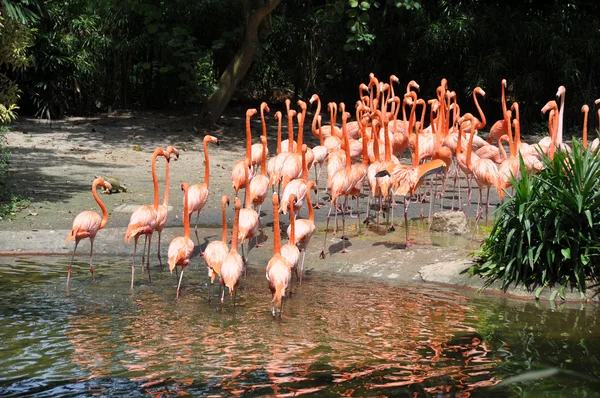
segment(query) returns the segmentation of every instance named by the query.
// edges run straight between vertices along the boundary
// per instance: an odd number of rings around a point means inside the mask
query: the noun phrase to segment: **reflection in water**
[[[292,396],[307,395],[330,396],[473,396],[508,396],[514,390],[489,390],[502,379],[536,366],[561,366],[592,375],[600,347],[592,337],[599,329],[594,314],[581,310],[549,311],[521,303],[510,305],[423,285],[388,286],[368,281],[312,274],[295,293],[281,321],[270,316],[270,296],[262,270],[253,270],[241,288],[239,305],[221,307],[218,302],[207,303],[205,273],[192,269],[188,290],[176,301],[169,292],[176,281],[169,273],[158,273],[152,285],[143,285],[132,294],[129,289],[127,266],[111,263],[97,284],[79,281],[67,296],[64,290],[64,264],[39,267],[36,263],[16,260],[12,267],[0,267],[1,308],[0,319],[0,393],[37,393],[41,395],[85,394],[96,395],[212,395]],[[576,347],[586,347],[568,363],[555,360]],[[538,389],[557,387],[535,382]],[[585,382],[575,384],[585,392]]]

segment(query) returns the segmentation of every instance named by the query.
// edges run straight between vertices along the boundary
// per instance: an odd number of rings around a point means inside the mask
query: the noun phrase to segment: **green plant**
[[[29,201],[13,192],[10,186],[10,170],[9,170],[11,154],[6,145],[6,134],[8,131],[8,127],[0,125],[0,217],[4,217],[12,215],[18,210],[27,207]]]
[[[598,283],[598,263],[600,259],[600,186],[598,182],[600,175],[600,151],[590,152],[574,139],[572,153],[558,151],[553,159],[545,158],[546,168],[535,175],[527,175],[522,164],[520,181],[513,180],[514,194],[502,205],[489,237],[485,239],[482,247],[473,253],[477,264],[470,269],[470,273],[483,276],[490,282],[501,279],[504,290],[512,284],[523,284],[529,289],[559,284],[563,287],[574,287],[583,295],[587,282]]]

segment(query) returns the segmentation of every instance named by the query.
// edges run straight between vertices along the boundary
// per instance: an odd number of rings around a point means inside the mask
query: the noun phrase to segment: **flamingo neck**
[[[222,205],[222,227],[223,225],[222,234],[222,242],[226,243],[227,241],[227,227],[226,208],[227,205],[225,201]]]
[[[384,150],[385,156],[384,158],[386,162],[390,162],[391,160],[391,143],[388,131],[388,124],[384,122],[383,124],[384,126],[384,143],[385,147]]]
[[[296,243],[295,234],[295,216],[294,205],[292,201],[291,200],[289,205],[290,209],[289,213],[291,230],[290,229],[289,243],[293,245],[297,244]]]
[[[288,113],[288,148],[287,152],[292,152],[294,142],[293,121],[293,117],[289,111]]]
[[[230,252],[233,253],[237,253],[238,251],[238,239],[239,227],[240,209],[236,207],[235,212],[233,226],[231,244]]]
[[[308,187],[307,187],[306,197],[309,215],[309,220],[314,223],[314,210],[312,204],[310,192],[310,188]]]
[[[320,132],[318,132],[317,127],[317,120],[321,110],[321,102],[319,97],[317,95],[317,108],[315,114],[313,118],[312,125],[312,131],[315,136],[320,135]]]
[[[481,120],[481,124],[477,125],[478,129],[483,129],[486,125],[487,122],[486,119],[485,115],[482,110],[478,101],[476,92],[474,90],[473,95],[475,104],[480,116]]]
[[[184,194],[183,192],[184,198],[183,214],[184,228],[184,235],[186,238],[190,238],[190,219],[189,215],[188,198],[188,188],[185,184],[183,187]]]
[[[307,182],[308,180],[308,169],[306,159],[306,152],[304,151],[303,150],[301,156],[302,168],[302,172],[301,177],[304,182]]]
[[[251,132],[251,124],[250,120],[251,116],[248,115],[246,118],[246,157],[247,159],[251,159],[251,143],[252,139]]]
[[[274,206],[274,255],[280,255],[281,253],[281,239],[280,235],[279,216],[279,212],[276,206]]]
[[[94,182],[92,186],[92,194],[95,200],[101,209],[102,213],[102,218],[100,226],[100,229],[104,228],[108,220],[108,213],[106,208],[102,201],[100,199],[96,191],[98,183],[99,182],[95,181]]]
[[[362,143],[362,163],[364,166],[368,166],[369,162],[368,151],[368,145],[366,134],[363,133],[365,132],[361,130],[360,133],[361,133]],[[359,122],[360,124],[360,119]]]
[[[297,154],[301,154],[302,150],[303,140],[303,135],[304,115],[304,109],[301,114],[298,115],[298,126],[297,147]]]
[[[264,176],[266,176],[266,155],[267,147],[266,143],[262,145],[261,165],[261,170],[260,174]]]
[[[501,102],[503,114],[504,119],[505,118],[507,113],[507,109],[505,97],[505,86],[503,82],[501,85]]]
[[[466,165],[470,170],[472,163],[471,164],[472,151],[472,147],[473,139],[475,135],[474,133],[474,129],[472,129],[469,139],[467,148],[466,161]],[[474,122],[472,118],[471,121],[471,126],[474,126]]]
[[[277,143],[277,154],[280,154],[281,152],[281,132],[282,122],[281,118],[282,117],[278,118],[278,124]]]
[[[170,187],[170,162],[167,158],[165,168],[165,189],[164,194],[163,203],[162,203],[164,207],[168,208],[169,195]]]
[[[563,123],[564,109],[565,97],[564,90],[561,94],[561,103],[558,118],[557,136],[556,141],[560,146],[563,142]]]
[[[159,201],[159,195],[158,180],[156,170],[156,160],[159,154],[161,154],[162,150],[163,149],[159,148],[154,152],[152,159],[151,167],[152,171],[153,184],[154,192],[154,201],[153,206],[155,211],[158,211]]]
[[[379,134],[374,132],[374,127],[372,127],[373,147],[374,156],[375,162],[380,162],[379,143]],[[364,136],[363,134],[363,138],[364,140]]]
[[[205,166],[205,172],[204,183],[208,189],[209,184],[210,168],[209,164],[210,162],[208,152],[208,142],[204,140],[204,146]]]
[[[266,124],[264,116],[264,109],[265,108],[261,107],[261,116],[262,132],[262,136],[266,137],[267,133]]]
[[[249,183],[249,168],[247,164],[244,164],[245,174],[245,198],[246,208],[251,208],[252,202],[250,197],[251,190],[250,192]]]
[[[513,138],[513,133],[511,123],[507,121],[508,135],[509,150],[510,152],[511,157],[516,155],[516,143],[514,139]],[[517,127],[515,125],[515,131],[517,131]]]
[[[507,155],[503,145],[502,142],[503,141],[507,139],[503,138],[505,136],[503,136],[498,139],[498,147],[501,154],[502,159],[505,160],[507,159]],[[509,142],[509,146],[510,148],[510,144]],[[512,157],[512,152],[511,155]]]
[[[343,114],[342,119],[342,134],[344,142],[345,147],[344,149],[346,156],[346,168],[351,168],[352,160],[351,162],[350,154],[350,150],[348,136],[346,128],[346,118]]]

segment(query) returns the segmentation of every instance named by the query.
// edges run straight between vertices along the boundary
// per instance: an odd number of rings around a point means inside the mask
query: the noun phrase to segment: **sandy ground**
[[[199,183],[204,181],[205,168],[202,140],[206,133],[219,138],[220,146],[210,145],[210,194],[208,203],[200,215],[199,234],[202,247],[220,235],[221,220],[220,199],[223,194],[235,196],[231,184],[231,169],[234,162],[245,155],[245,109],[235,109],[228,112],[217,126],[209,130],[195,126],[194,115],[187,113],[127,113],[68,119],[50,122],[24,118],[12,125],[7,137],[12,156],[11,169],[15,177],[16,191],[31,201],[29,207],[0,222],[0,255],[47,254],[70,255],[73,245],[64,242],[75,215],[84,210],[99,210],[90,193],[91,183],[95,176],[115,176],[127,187],[127,192],[100,195],[109,210],[109,221],[105,230],[99,232],[95,245],[95,253],[99,256],[131,256],[133,247],[122,242],[131,212],[140,205],[152,203],[151,153],[158,146],[175,145],[180,151],[180,160],[171,164],[171,184],[169,220],[161,244],[165,260],[168,241],[181,234],[182,193],[179,182]],[[480,236],[472,235],[461,238],[429,234],[426,222],[419,221],[420,205],[412,203],[409,208],[410,230],[416,244],[407,249],[405,244],[401,202],[398,198],[396,232],[386,232],[384,225],[377,231],[369,230],[355,219],[348,218],[348,254],[339,253],[342,243],[339,237],[330,234],[325,245],[327,256],[325,260],[317,258],[322,245],[328,208],[327,195],[320,191],[319,196],[323,207],[316,211],[317,230],[306,257],[306,269],[313,270],[360,274],[389,281],[429,281],[479,287],[482,283],[462,275],[457,282],[447,275],[455,275],[469,266],[465,255],[479,244]],[[267,203],[262,210],[266,241],[264,247],[251,249],[250,260],[251,266],[265,266],[272,253],[272,208]],[[274,108],[268,116],[269,151],[275,153],[277,127],[273,118]],[[261,129],[258,114],[252,121],[253,142],[257,142]],[[161,196],[164,189],[164,162],[157,163]],[[319,144],[306,125],[305,142],[311,146]],[[89,252],[89,243],[83,241],[79,248],[82,256]],[[450,208],[452,193],[449,188],[444,205],[445,210]],[[233,210],[232,206],[228,213],[228,223],[232,224]],[[324,169],[321,181],[322,188],[327,177]],[[493,191],[491,203],[496,204],[498,199]],[[423,208],[426,216],[430,205],[425,202]],[[300,217],[307,217],[306,207],[300,212]],[[472,202],[476,205],[477,193],[474,189]],[[365,208],[365,198],[361,198],[361,209]],[[474,214],[475,206],[465,209]],[[433,210],[440,211],[439,200]]]

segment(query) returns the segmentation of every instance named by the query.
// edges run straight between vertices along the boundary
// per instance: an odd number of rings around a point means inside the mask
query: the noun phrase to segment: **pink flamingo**
[[[297,144],[294,140],[293,123],[293,119],[296,115],[296,111],[290,109],[291,100],[287,99],[285,100],[286,108],[286,114],[288,118],[288,139],[281,142],[281,151],[286,152],[293,153],[297,151]]]
[[[244,261],[244,265],[248,266],[248,260],[244,253],[244,241],[248,239],[248,252],[250,251],[250,247],[249,243],[252,238],[257,237],[259,221],[258,213],[252,208],[252,203],[250,199],[250,190],[246,188],[246,193],[245,200],[246,206],[241,209],[239,219],[239,227],[238,237],[242,246],[242,257]],[[256,246],[258,247],[262,246],[257,239]],[[247,166],[246,169],[246,180],[248,177]],[[248,181],[245,186],[249,186]]]
[[[293,221],[295,228],[295,236],[296,244],[302,253],[302,259],[300,273],[300,282],[301,284],[303,274],[305,253],[315,228],[314,217],[314,210],[311,202],[310,191],[312,189],[317,191],[316,187],[313,181],[309,181],[307,185],[307,192],[306,196],[309,215],[309,219],[296,219]],[[287,230],[288,236],[291,236],[291,222]]]
[[[294,194],[291,194],[289,198],[289,211],[290,225],[289,242],[281,247],[281,255],[287,259],[292,265],[292,269],[298,278],[297,264],[299,260],[300,254],[299,248],[296,246],[295,225],[295,213],[294,206],[296,198]],[[280,206],[281,209],[281,203]]]
[[[303,143],[302,150],[302,164],[303,164],[301,177],[288,182],[288,176],[284,180],[284,188],[281,196],[280,207],[279,211],[286,214],[288,207],[292,202],[290,198],[293,194],[295,198],[293,205],[296,212],[299,212],[304,202],[306,194],[308,178],[308,170],[305,158],[307,146]]]
[[[237,198],[239,190],[247,187],[247,182],[253,178],[255,171],[250,163],[251,159],[251,143],[252,139],[251,134],[251,126],[250,121],[251,117],[257,113],[257,109],[248,109],[246,113],[246,155],[245,159],[239,160],[234,164],[232,172],[232,184]],[[249,175],[247,181],[245,178],[245,168],[249,168]],[[249,162],[245,162],[246,159]]]
[[[263,147],[262,143],[256,143],[251,146],[251,164],[256,168],[261,162],[263,150]],[[266,102],[262,102],[260,106],[260,110],[262,130],[262,137],[266,137],[266,124],[264,116],[264,112],[271,112]],[[267,150],[267,157],[268,155],[268,148]]]
[[[336,209],[335,215],[337,219],[338,205],[338,198],[341,196],[345,196],[344,209],[347,202],[347,197],[350,191],[353,186],[351,176],[351,172],[352,166],[349,149],[348,138],[345,132],[345,127],[346,121],[349,116],[348,112],[344,112],[344,104],[341,102],[342,118],[342,133],[345,146],[346,166],[338,171],[331,177],[331,192],[330,207],[327,218],[326,232],[324,240],[323,248],[320,254],[321,258],[325,258],[325,247],[326,243],[328,226],[330,219],[332,207],[335,205]],[[345,238],[344,234],[345,226],[345,218],[344,211],[342,211],[343,227],[342,237],[343,247],[341,252],[345,253],[349,251],[345,248]]]
[[[323,135],[321,133],[322,126],[321,125],[321,116],[319,115],[317,120],[318,122],[318,126],[320,145],[316,146],[312,148],[315,158],[314,162],[315,176],[316,185],[318,191],[319,182],[319,178],[321,174],[322,165],[324,164],[327,159],[328,155],[328,149],[324,145]],[[322,206],[319,203],[319,198],[317,194],[317,199],[314,207],[318,209]],[[318,165],[318,170],[316,169]]]
[[[166,155],[162,148],[156,148],[153,154],[151,164],[154,189],[154,206],[144,205],[139,207],[132,213],[124,240],[128,244],[132,237],[134,238],[134,250],[132,266],[132,277],[131,288],[133,289],[135,266],[135,258],[138,239],[140,235],[145,235],[144,253],[142,256],[142,270],[144,263],[144,256],[146,248],[146,242],[148,247],[148,262],[147,267],[150,280],[151,280],[149,264],[150,248],[151,238],[155,228],[159,204],[158,181],[156,171],[156,157]]]
[[[312,104],[317,100],[317,109],[314,116],[312,124],[312,132],[315,137],[319,139],[319,134],[323,134],[323,138],[330,136],[341,136],[341,130],[335,126],[335,113],[333,108],[328,103],[328,109],[330,112],[330,125],[328,126],[326,125],[322,127],[321,133],[318,133],[316,127],[317,118],[319,117],[321,109],[321,102],[320,98],[317,94],[313,94],[310,99],[308,103]]]
[[[112,189],[111,184],[99,177],[94,180],[92,186],[92,194],[95,200],[100,207],[102,212],[102,218],[98,213],[91,211],[84,211],[78,214],[74,219],[72,229],[66,240],[67,242],[75,240],[75,246],[68,270],[67,283],[67,288],[69,284],[73,260],[75,256],[76,250],[79,243],[82,239],[89,238],[91,246],[90,253],[90,271],[94,281],[94,273],[92,260],[93,258],[93,245],[96,234],[100,229],[104,228],[108,220],[108,213],[105,206],[98,196],[96,189],[99,185],[109,190]]]
[[[235,304],[235,294],[237,290],[243,269],[243,260],[237,250],[238,244],[238,233],[240,214],[241,204],[240,200],[236,197],[234,202],[235,210],[231,243],[231,247],[224,259],[221,266],[221,285],[224,287],[221,295],[221,304],[224,303],[225,286],[229,288],[229,292],[230,298],[234,300],[234,306]]]
[[[505,90],[507,86],[507,82],[506,79],[502,79],[501,84],[501,100],[502,112],[503,118],[494,123],[491,128],[489,134],[487,142],[491,144],[494,140],[498,140],[502,136],[508,134],[508,130],[509,128],[508,123],[510,123],[510,119],[507,119],[506,115],[507,113],[507,109],[505,95]]]
[[[253,205],[258,209],[259,216],[260,214],[261,207],[268,193],[269,185],[269,178],[266,174],[267,166],[266,168],[267,145],[267,141],[266,136],[261,136],[260,138],[263,149],[261,163],[261,169],[260,174],[255,176],[250,183],[249,187],[250,195],[250,200]]]
[[[221,200],[222,208],[222,236],[221,240],[211,241],[207,246],[204,252],[204,257],[208,270],[208,275],[210,278],[211,282],[213,284],[215,276],[221,274],[221,267],[226,256],[229,251],[227,244],[227,224],[226,209],[229,204],[229,198],[225,195],[223,195]]]
[[[176,297],[178,298],[180,293],[180,287],[182,280],[183,273],[191,258],[194,248],[194,244],[190,237],[190,225],[188,203],[188,182],[181,182],[181,188],[184,193],[183,219],[184,225],[184,236],[175,237],[168,246],[168,257],[169,269],[171,274],[177,265],[182,268],[177,289]]]
[[[267,162],[267,174],[270,176],[274,174],[275,170],[275,166],[276,160],[280,153],[282,152],[281,147],[281,133],[282,115],[280,111],[277,111],[274,116],[274,117],[278,122],[277,144],[276,148],[276,155],[269,158]]]
[[[179,157],[179,153],[177,149],[172,146],[168,146],[165,153],[167,158],[165,172],[165,190],[163,202],[158,208],[156,224],[155,229],[158,233],[158,249],[157,254],[159,262],[162,268],[161,251],[161,237],[162,231],[166,224],[168,217],[168,203],[169,199],[170,179],[170,172],[169,168],[170,162],[169,160],[172,153],[176,155],[176,161]]]
[[[210,171],[210,160],[208,152],[208,143],[211,142],[219,145],[219,140],[215,137],[210,135],[206,135],[203,140],[205,161],[205,171],[204,182],[201,184],[195,184],[189,187],[187,201],[188,199],[189,213],[190,219],[192,215],[196,211],[196,225],[194,230],[200,250],[200,255],[202,258],[203,254],[198,235],[198,226],[199,214],[206,204],[208,200],[209,193]]]
[[[280,306],[280,317],[283,311],[283,298],[291,280],[291,273],[292,265],[281,253],[280,232],[278,208],[279,208],[278,194],[274,192],[272,202],[273,202],[274,226],[274,253],[267,265],[266,276],[270,290],[273,296],[272,303],[272,313],[274,317],[276,313],[275,308],[276,305]]]

